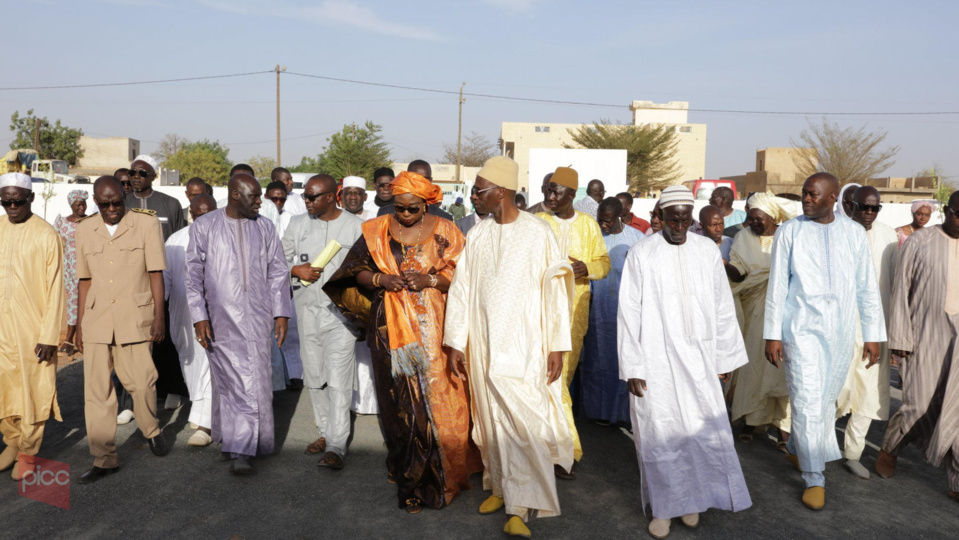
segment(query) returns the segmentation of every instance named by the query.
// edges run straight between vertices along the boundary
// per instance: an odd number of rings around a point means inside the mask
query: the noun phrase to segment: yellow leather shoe
[[[797,455],[787,453],[785,456],[788,461],[794,466],[797,471],[802,472],[800,467],[799,460]]]
[[[825,491],[823,487],[816,486],[805,489],[802,498],[803,504],[808,508],[814,510],[821,510],[825,504]]]
[[[0,455],[0,471],[3,471],[11,467],[17,461],[19,450],[18,446],[14,445],[8,445]]]
[[[485,515],[494,513],[501,509],[505,506],[504,499],[494,495],[490,495],[479,507],[479,514]]]
[[[531,531],[519,516],[514,516],[509,519],[504,527],[504,532],[506,535],[514,537],[531,538]]]

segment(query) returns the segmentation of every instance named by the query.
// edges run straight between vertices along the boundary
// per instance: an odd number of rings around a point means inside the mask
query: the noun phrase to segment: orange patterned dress
[[[400,508],[411,498],[420,499],[425,507],[440,508],[449,503],[461,490],[469,487],[468,476],[483,469],[478,451],[470,438],[470,418],[468,384],[452,376],[447,363],[447,352],[442,345],[447,294],[433,288],[416,291],[385,292],[381,289],[369,291],[358,286],[355,278],[363,270],[395,275],[414,272],[434,274],[451,279],[466,238],[451,221],[437,218],[432,232],[418,245],[403,245],[391,237],[389,230],[391,216],[386,215],[363,224],[363,242],[356,242],[341,267],[323,288],[348,317],[362,322],[367,329],[367,342],[371,348],[377,398],[388,449],[387,463],[389,474],[397,483]]]

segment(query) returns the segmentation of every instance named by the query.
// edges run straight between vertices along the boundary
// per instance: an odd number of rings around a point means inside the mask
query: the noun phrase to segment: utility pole
[[[35,122],[35,128],[34,145],[34,149],[39,153],[40,152],[39,147],[39,139],[40,119],[36,117]]]
[[[463,89],[467,83],[463,82],[459,91],[459,116],[458,125],[457,148],[457,158],[455,179],[457,183],[461,183],[461,145],[462,123],[462,117],[463,105],[465,101],[463,98]]]
[[[280,114],[280,73],[286,71],[286,67],[277,64],[275,68],[276,78],[276,122],[277,136],[276,134],[277,152],[276,161],[277,167],[281,167],[281,137]]]

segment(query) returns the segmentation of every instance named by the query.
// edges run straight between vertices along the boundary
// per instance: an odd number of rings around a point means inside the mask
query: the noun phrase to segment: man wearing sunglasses
[[[172,234],[186,226],[183,210],[178,200],[168,195],[153,190],[152,183],[156,177],[157,163],[150,155],[139,155],[132,163],[129,170],[129,175],[133,192],[125,197],[125,205],[129,208],[137,208],[154,210],[161,226],[165,242]]]
[[[284,206],[283,211],[291,216],[300,215],[307,213],[305,203],[301,195],[293,191],[294,185],[292,175],[288,169],[281,167],[277,167],[272,170],[271,175],[271,182],[282,182],[285,187],[285,190],[287,199]]]
[[[123,187],[124,191],[124,196],[131,194],[133,190],[130,177],[128,168],[120,168],[115,171],[113,175],[115,177],[120,181]]]
[[[117,403],[111,382],[111,370],[115,372],[132,398],[137,425],[156,456],[165,455],[170,449],[162,435],[156,415],[156,391],[157,371],[151,359],[151,347],[166,337],[164,286],[162,271],[166,269],[165,251],[160,224],[151,210],[133,209],[126,211],[121,183],[113,176],[102,176],[94,184],[94,200],[100,212],[78,223],[76,231],[76,274],[79,280],[77,344],[84,356],[85,419],[90,453],[95,457],[94,466],[79,478],[81,484],[95,482],[118,471],[119,465],[115,438]]]
[[[849,472],[862,479],[869,479],[870,473],[860,462],[870,425],[873,420],[885,421],[889,418],[890,390],[890,355],[887,343],[880,343],[879,361],[869,368],[862,360],[863,341],[861,331],[857,331],[853,358],[846,381],[837,401],[838,416],[850,414],[846,425],[843,446],[844,466]],[[896,258],[898,254],[898,235],[892,228],[876,221],[881,208],[879,190],[870,186],[862,186],[855,190],[851,203],[852,212],[851,219],[866,228],[866,236],[877,278],[887,333],[889,325],[890,301],[895,274]]]
[[[133,193],[126,195],[124,202],[127,208],[153,210],[161,226],[164,243],[174,233],[187,226],[182,207],[176,198],[153,190],[152,185],[158,166],[155,160],[150,155],[138,155],[129,168],[129,172]],[[166,395],[164,409],[171,410],[178,408],[182,401],[181,396],[186,395],[188,391],[183,377],[175,347],[171,340],[165,338],[154,347],[152,352],[158,373],[157,390],[161,397]],[[165,316],[168,322],[168,311]]]
[[[5,343],[0,352],[0,430],[6,447],[0,456],[0,471],[6,470],[19,460],[19,465],[13,467],[12,478],[19,481],[24,471],[33,470],[33,458],[40,449],[46,421],[51,418],[61,420],[56,390],[57,352],[65,299],[63,280],[62,249],[58,233],[47,222],[32,213],[31,207],[34,197],[31,177],[20,173],[10,173],[0,176],[0,204],[7,215],[0,217],[0,299],[0,331]]]

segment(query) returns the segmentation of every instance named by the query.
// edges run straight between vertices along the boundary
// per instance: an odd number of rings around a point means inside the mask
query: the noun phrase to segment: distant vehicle
[[[307,172],[309,173],[297,172],[292,172],[291,175],[293,181],[293,185],[294,189],[302,189],[306,182],[313,176],[320,173]]]
[[[63,160],[34,160],[31,164],[30,175],[34,178],[41,178],[47,182],[56,183],[78,183],[78,179],[82,183],[90,183],[87,177],[69,174],[67,162]]]
[[[691,190],[696,200],[709,200],[714,190],[719,187],[729,187],[735,195],[737,192],[735,181],[729,180],[708,180],[700,179],[698,180],[691,180],[682,182],[682,184]]]
[[[22,148],[8,151],[3,158],[3,162],[0,166],[0,174],[22,172],[30,169],[32,162],[37,159],[37,153],[35,149]]]

